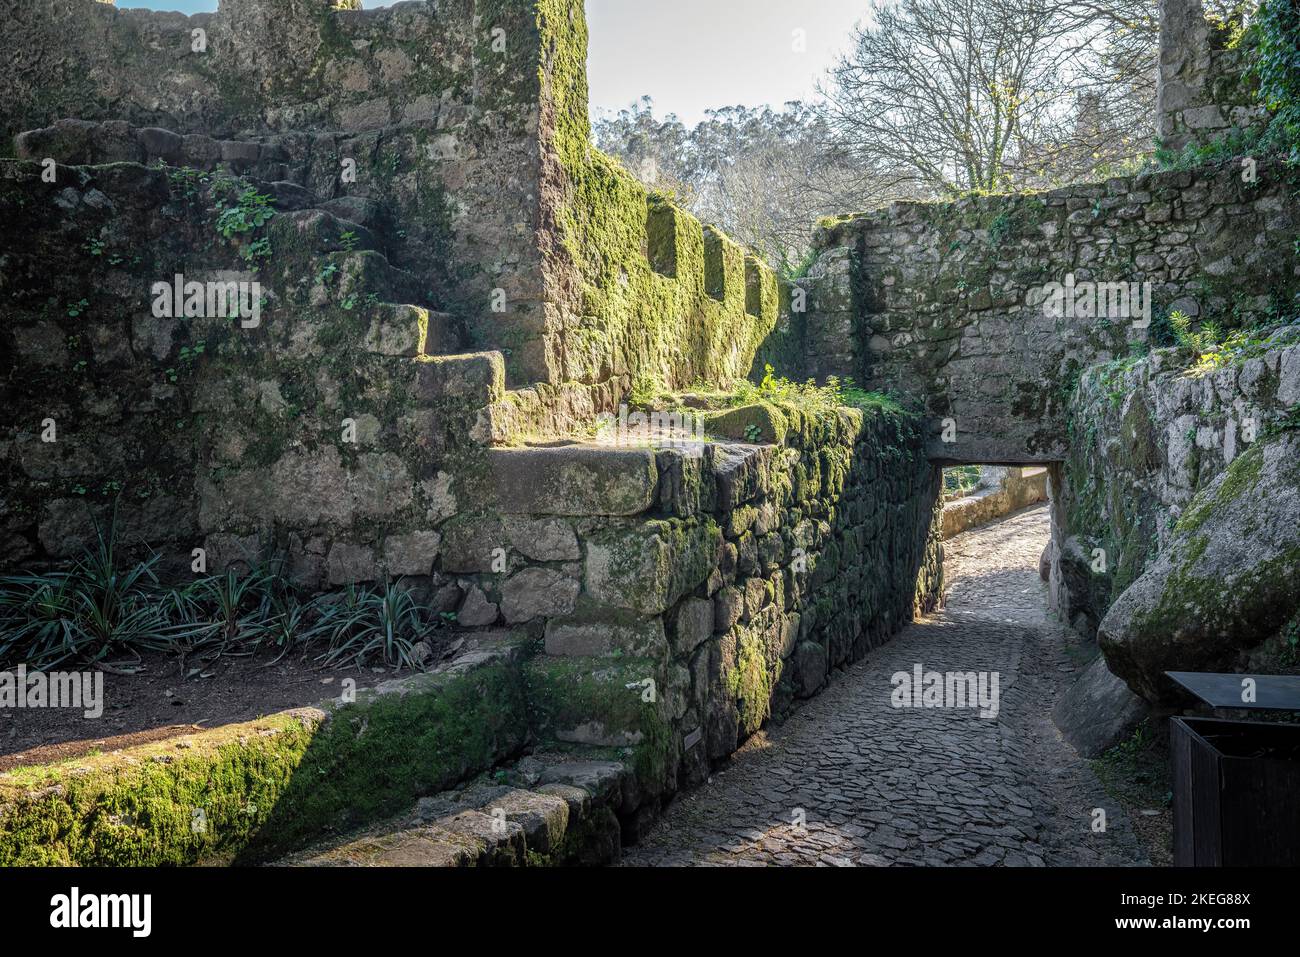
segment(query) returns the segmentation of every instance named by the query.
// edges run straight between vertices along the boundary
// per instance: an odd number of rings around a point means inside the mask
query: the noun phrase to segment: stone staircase
[[[334,186],[334,153],[349,134],[285,134],[260,140],[224,140],[113,121],[59,120],[55,125],[27,131],[14,138],[17,159],[38,162],[50,158],[65,166],[99,166],[124,163],[234,174],[258,191],[273,196],[277,215],[294,226],[304,246],[333,263],[339,279],[330,292],[338,303],[364,291],[380,296],[362,346],[373,354],[420,361],[416,387],[422,400],[448,399],[485,409],[504,396],[504,358],[498,351],[462,352],[465,336],[457,319],[429,303],[418,276],[391,263],[382,235],[385,212],[380,202],[363,195],[319,195]],[[325,306],[325,290],[313,291],[312,305]],[[481,441],[487,443],[492,430],[481,430]]]

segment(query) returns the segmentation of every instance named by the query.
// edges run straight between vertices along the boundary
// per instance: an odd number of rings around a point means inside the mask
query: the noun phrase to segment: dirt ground
[[[181,732],[250,720],[288,708],[310,705],[340,694],[343,678],[354,678],[358,689],[373,686],[395,675],[386,669],[322,669],[313,662],[287,659],[274,664],[272,658],[225,657],[203,668],[208,677],[183,678],[177,658],[155,653],[130,666],[141,670],[133,674],[103,673],[103,713],[97,718],[86,718],[83,710],[66,708],[17,709],[0,707],[0,772],[19,766],[71,758],[94,751],[107,751],[162,738]]]

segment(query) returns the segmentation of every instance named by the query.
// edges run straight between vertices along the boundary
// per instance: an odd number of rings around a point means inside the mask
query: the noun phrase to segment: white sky
[[[866,15],[869,0],[586,0],[590,37],[588,65],[592,114],[619,110],[644,94],[654,98],[656,114],[673,112],[690,125],[699,121],[706,109],[734,105],[778,107],[789,100],[812,97],[817,79],[848,46],[851,28]],[[794,30],[805,30],[806,52],[798,53],[794,49]]]
[[[817,79],[847,46],[852,26],[866,15],[869,0],[585,0],[590,31],[589,70],[592,117],[619,110],[644,95],[653,97],[657,115],[673,112],[688,123],[698,122],[706,109],[734,105],[779,107],[788,100],[811,97]],[[216,10],[216,0],[118,0],[118,6],[195,12]],[[795,30],[805,31],[806,50],[798,53],[794,48]],[[388,6],[392,3],[364,0],[365,7]]]

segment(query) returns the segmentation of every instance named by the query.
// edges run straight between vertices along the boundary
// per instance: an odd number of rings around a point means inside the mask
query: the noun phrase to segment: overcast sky
[[[787,101],[810,96],[819,76],[847,46],[851,27],[864,16],[869,0],[585,0],[590,29],[589,73],[593,116],[623,108],[644,94],[653,97],[657,114],[674,112],[690,124],[699,121],[707,108],[735,105],[778,107]],[[216,0],[119,0],[118,6],[198,12],[216,10]],[[803,31],[803,52],[796,50],[796,31]],[[392,3],[365,0],[365,7],[388,6]]]

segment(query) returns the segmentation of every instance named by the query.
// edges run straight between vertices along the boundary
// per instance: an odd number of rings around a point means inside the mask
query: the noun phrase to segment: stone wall
[[[1046,501],[1048,497],[1048,474],[1046,469],[1024,469],[1012,467],[996,470],[1001,473],[991,487],[978,489],[970,494],[944,503],[942,520],[942,535],[946,539],[974,528],[980,527],[1023,508]]]
[[[542,653],[528,665],[539,741],[614,749],[636,769],[640,789],[628,792],[621,813],[643,821],[662,797],[699,780],[765,721],[820,690],[834,669],[855,660],[939,600],[942,585],[939,510],[940,473],[925,461],[917,424],[908,416],[850,409],[810,414],[786,408],[787,431],[777,445],[711,444],[692,450],[580,445],[492,450],[489,458],[497,510],[465,515],[444,525],[440,573],[467,594],[459,613],[462,625],[509,625],[539,636]]]
[[[478,0],[403,3],[387,9],[334,11],[329,0],[223,0],[216,14],[184,14],[118,9],[89,0],[29,0],[7,15],[0,49],[10,77],[0,95],[0,155],[7,155],[10,136],[18,157],[74,164],[142,159],[139,150],[119,125],[102,137],[75,128],[20,136],[66,119],[122,123],[208,137],[218,145],[192,139],[163,146],[161,158],[170,164],[202,167],[220,160],[241,169],[261,163],[283,164],[283,176],[310,187],[320,199],[373,200],[394,260],[438,279],[438,303],[474,329],[488,325],[495,290],[502,290],[515,314],[540,313],[545,292],[538,282],[541,265],[536,238],[541,169],[539,140],[541,40],[529,3],[498,3],[483,11]],[[345,182],[343,162],[356,161],[356,182]],[[194,30],[204,30],[206,49],[196,52]]]
[[[455,510],[451,473],[468,470],[482,447],[472,436],[481,411],[505,392],[499,354],[438,355],[458,347],[457,324],[430,305],[417,277],[391,264],[365,226],[338,217],[302,188],[214,172],[205,182],[196,171],[121,163],[95,167],[58,167],[56,182],[44,183],[37,163],[0,163],[0,199],[14,228],[0,244],[5,269],[0,288],[10,308],[3,336],[3,396],[10,427],[0,441],[5,565],[37,565],[74,558],[95,533],[88,517],[117,505],[126,544],[159,550],[167,574],[190,574],[193,549],[206,548],[208,571],[219,571],[231,560],[285,559],[290,577],[309,589],[381,578],[384,572],[427,576],[437,549],[436,523]],[[153,287],[179,274],[188,282],[233,281],[259,284],[260,315],[246,319],[158,314]],[[247,187],[276,195],[275,215],[251,232],[221,235],[219,201],[231,211]]]
[[[728,239],[655,197],[586,143],[585,28],[579,2],[409,3],[378,11],[334,11],[322,0],[226,0],[217,14],[192,17],[110,9],[86,0],[41,0],[19,11],[1,43],[17,65],[3,113],[19,132],[13,160],[0,160],[3,205],[15,226],[0,243],[10,315],[3,331],[4,400],[14,423],[3,441],[5,565],[67,560],[94,536],[90,519],[122,494],[121,517],[131,542],[160,549],[168,571],[186,571],[194,548],[205,548],[210,571],[231,561],[285,560],[297,583],[313,589],[408,575],[427,579],[440,544],[439,525],[458,512],[492,506],[483,459],[488,445],[584,434],[635,385],[727,384],[746,374],[778,311],[775,275]],[[262,325],[153,316],[150,289],[177,274],[199,281],[232,276],[262,284]],[[248,187],[273,198],[274,217],[253,231],[221,235],[221,218]],[[194,29],[206,30],[206,53],[188,47]],[[56,422],[57,441],[41,441],[45,420]]]
[[[536,5],[545,53],[541,118],[542,170],[539,243],[547,298],[543,314],[510,324],[512,362],[519,370],[510,380],[540,384],[525,402],[559,409],[556,431],[563,431],[563,417],[579,410],[607,411],[600,398],[644,383],[675,389],[701,382],[724,382],[748,375],[757,349],[777,322],[779,295],[774,271],[732,241],[648,190],[616,162],[591,146],[586,69],[587,27],[576,0],[544,0]]]
[[[1208,19],[1202,0],[1160,0],[1160,47],[1157,80],[1157,135],[1162,145],[1176,151],[1190,144],[1202,144],[1231,130],[1257,126],[1267,118],[1266,110],[1259,102],[1247,73],[1247,50],[1231,45],[1234,24]]]
[[[38,0],[0,43],[19,65],[3,109],[13,120],[15,158],[0,160],[0,206],[10,227],[0,239],[0,291],[10,308],[0,335],[0,395],[12,424],[0,438],[0,565],[36,570],[67,564],[116,510],[123,558],[156,552],[166,582],[268,562],[305,592],[397,580],[467,630],[505,626],[539,644],[525,671],[530,741],[613,750],[633,768],[621,808],[634,830],[665,794],[701,778],[745,737],[940,598],[939,473],[924,457],[918,420],[891,407],[714,409],[709,430],[732,439],[695,449],[592,446],[578,442],[632,390],[730,392],[782,320],[775,274],[736,244],[646,190],[587,143],[584,22],[576,0],[401,4],[386,11],[338,12],[315,0],[226,0],[217,15],[193,18],[110,9],[86,0]],[[210,303],[168,314],[155,286],[244,282],[249,314],[213,313]],[[181,45],[194,29],[207,29],[208,54],[192,55]],[[18,48],[51,52],[52,72]],[[356,158],[356,183],[341,173]]]
[[[1261,164],[1255,182],[1246,182],[1237,163],[1162,172],[1033,194],[969,198],[946,204],[903,203],[826,224],[816,239],[819,257],[807,277],[806,364],[813,374],[851,376],[868,388],[907,395],[928,418],[929,453],[934,460],[955,463],[1034,464],[1062,460],[1067,453],[1066,402],[1082,369],[1158,342],[1165,314],[1174,309],[1228,326],[1286,309],[1300,283],[1292,241],[1299,217],[1293,172],[1280,165]],[[1131,318],[1050,315],[1043,302],[1047,283],[1065,284],[1071,275],[1077,283],[1151,283],[1151,327],[1138,329]]]

